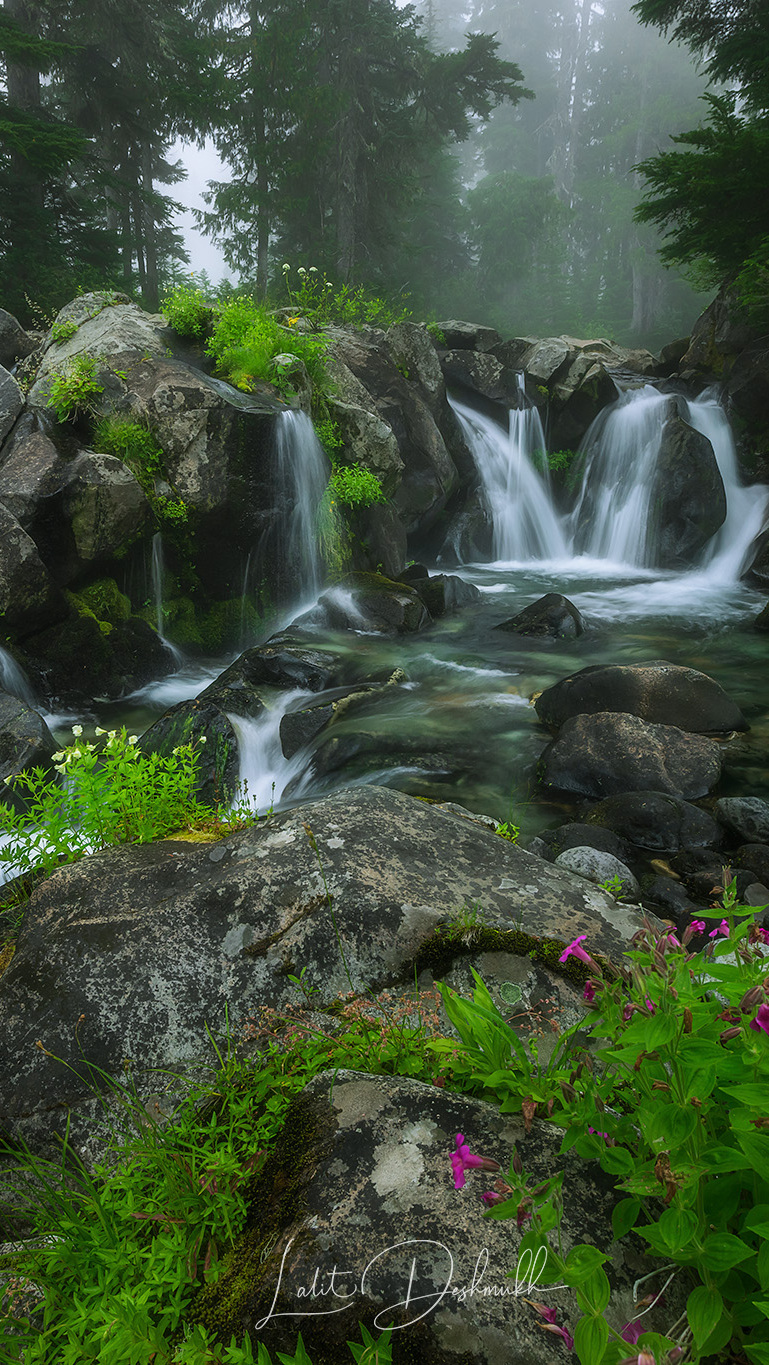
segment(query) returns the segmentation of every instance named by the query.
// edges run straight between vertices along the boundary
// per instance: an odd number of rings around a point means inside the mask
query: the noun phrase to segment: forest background
[[[415,315],[471,317],[508,333],[598,335],[653,348],[686,332],[720,278],[750,262],[747,287],[762,294],[769,258],[767,71],[769,19],[757,0],[593,0],[426,0],[407,6],[388,0],[224,0],[5,0],[0,15],[0,303],[29,325],[38,309],[49,316],[81,289],[109,286],[125,289],[151,309],[188,263],[173,190],[185,173],[170,151],[182,139],[197,147],[214,144],[229,176],[211,185],[200,219],[244,289],[281,300],[283,262],[317,268],[337,284],[362,284],[389,297],[408,295]]]

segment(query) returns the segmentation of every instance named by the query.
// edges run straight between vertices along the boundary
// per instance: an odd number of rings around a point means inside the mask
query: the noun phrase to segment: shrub
[[[274,383],[281,388],[281,371],[275,364],[275,357],[290,354],[303,361],[314,389],[320,394],[328,384],[323,360],[327,347],[326,338],[291,331],[290,327],[283,327],[264,307],[248,296],[242,295],[228,301],[220,306],[212,336],[206,346],[207,352],[216,359],[219,372],[237,387],[247,392],[259,381]]]
[[[70,360],[64,369],[53,371],[49,383],[47,406],[54,409],[58,421],[65,422],[82,412],[92,412],[97,398],[104,390],[104,386],[97,381],[97,362],[95,358],[82,354]]]
[[[206,335],[210,327],[212,318],[212,310],[201,289],[190,284],[179,282],[161,299],[161,309],[176,332],[180,335],[199,339]]]
[[[380,481],[374,473],[357,463],[349,466],[337,466],[333,471],[328,485],[330,497],[344,507],[350,509],[364,508],[386,500]]]
[[[78,324],[71,319],[60,323],[56,322],[51,326],[51,340],[56,344],[63,343],[75,335],[78,330]]]
[[[323,326],[332,322],[348,325],[364,325],[385,328],[410,318],[412,314],[407,305],[408,296],[392,301],[369,293],[364,285],[353,287],[346,284],[337,287],[315,267],[300,267],[292,274],[290,263],[283,263],[282,272],[290,302],[296,311],[316,326]]]
[[[154,436],[147,426],[130,419],[112,415],[101,419],[96,425],[94,432],[94,442],[101,451],[119,458],[129,465],[141,483],[152,480],[161,472],[163,452]]]

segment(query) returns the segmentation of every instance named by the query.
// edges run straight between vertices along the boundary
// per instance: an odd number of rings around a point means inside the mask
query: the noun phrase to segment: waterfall
[[[278,562],[282,572],[293,586],[295,596],[316,598],[323,584],[323,564],[319,547],[318,514],[329,477],[329,463],[309,416],[302,411],[291,409],[280,413],[277,420],[274,453],[274,467],[278,494],[287,509],[276,531]]]
[[[296,688],[281,695],[274,704],[252,719],[239,717],[233,714],[228,716],[237,736],[240,755],[240,778],[241,788],[250,803],[261,815],[274,805],[278,805],[289,782],[301,773],[307,762],[306,754],[301,750],[289,761],[283,754],[280,736],[280,726],[285,713],[303,702],[316,699],[315,694]]]
[[[745,487],[740,479],[734,442],[728,420],[712,391],[696,401],[676,400],[648,385],[625,393],[595,420],[582,442],[585,464],[582,488],[570,521],[573,549],[595,559],[641,568],[654,567],[655,548],[650,535],[650,502],[654,489],[664,426],[669,417],[671,401],[677,401],[685,421],[710,440],[725,489],[727,505],[726,521],[701,554],[700,565],[710,565],[709,575],[721,581],[736,581],[750,546],[761,527],[767,500],[767,489]]]
[[[156,631],[159,638],[171,653],[177,666],[183,659],[182,652],[164,635],[164,619],[163,606],[165,571],[162,534],[158,530],[152,538],[151,569],[152,598],[155,606]]]
[[[552,503],[546,462],[542,475],[533,467],[532,456],[535,451],[546,452],[546,442],[538,412],[534,406],[522,406],[510,410],[507,433],[492,419],[456,400],[450,399],[477,467],[493,528],[493,559],[498,562],[564,558],[568,553],[559,517]],[[523,376],[519,376],[519,384],[523,395]]]
[[[22,701],[30,707],[35,708],[37,704],[31,687],[25,673],[10,653],[0,646],[0,689]]]

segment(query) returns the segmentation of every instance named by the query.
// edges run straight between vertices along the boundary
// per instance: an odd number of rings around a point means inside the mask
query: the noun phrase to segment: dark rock
[[[455,320],[447,320],[438,323],[437,328],[443,335],[445,347],[449,350],[465,350],[483,353],[491,350],[501,344],[501,338],[498,332],[488,326]]]
[[[22,639],[67,614],[66,600],[52,580],[39,555],[36,545],[7,508],[0,503],[0,631],[17,639]]]
[[[585,817],[586,821],[609,829],[639,849],[669,852],[685,847],[715,847],[720,843],[721,832],[717,823],[704,811],[679,798],[654,791],[638,791],[610,797],[592,808]]]
[[[493,354],[464,350],[452,350],[442,354],[441,362],[445,379],[449,385],[459,385],[486,398],[517,407],[520,393],[517,373],[505,368]]]
[[[84,452],[68,463],[68,477],[63,499],[63,511],[71,529],[78,571],[123,557],[130,546],[138,539],[154,530],[154,521],[148,501],[131,470],[114,456]]]
[[[0,365],[0,445],[1,445],[19,417],[24,407],[24,398],[16,380]]]
[[[446,403],[445,384],[433,337],[424,325],[408,321],[404,321],[389,328],[386,334],[386,345],[401,373],[408,377],[410,383],[417,386],[421,396],[426,402],[434,416],[438,416],[443,410]]]
[[[624,841],[609,829],[604,829],[599,826],[575,822],[568,822],[552,830],[545,831],[541,837],[549,851],[548,855],[552,862],[562,852],[572,848],[588,846],[594,849],[608,853],[623,862],[627,861],[629,851]]]
[[[340,681],[341,664],[339,658],[328,650],[319,649],[286,635],[273,637],[264,644],[246,651],[226,672],[228,687],[238,686],[237,678],[242,678],[244,686],[264,684],[282,689],[301,689],[318,693]]]
[[[677,919],[689,911],[697,909],[695,903],[689,898],[681,881],[659,874],[644,886],[642,899],[644,904],[651,904],[659,914]]]
[[[35,350],[35,342],[22,327],[14,315],[0,308],[0,366],[10,369],[16,361],[26,358]]]
[[[432,618],[436,619],[444,615],[478,601],[482,600],[482,594],[476,586],[455,575],[434,574],[425,578],[411,581],[414,589],[424,604]]]
[[[687,424],[676,412],[664,423],[650,502],[649,544],[655,547],[656,563],[665,568],[688,566],[720,528],[726,518],[726,493],[710,440]]]
[[[536,770],[544,788],[591,797],[615,796],[627,792],[652,790],[693,800],[706,795],[719,781],[721,770],[721,752],[716,742],[700,735],[694,736],[672,726],[652,725],[626,713],[607,712],[590,715],[576,715],[563,724],[556,739],[545,749]]]
[[[19,810],[26,810],[27,804],[21,788],[17,793],[8,779],[35,767],[50,769],[50,760],[57,747],[55,740],[42,717],[24,702],[0,690],[0,802]]]
[[[212,845],[167,841],[107,850],[60,869],[35,890],[27,906],[15,955],[0,981],[0,1124],[39,1145],[66,1122],[67,1106],[73,1106],[72,1142],[81,1148],[101,1110],[87,1083],[104,1084],[88,1065],[122,1078],[126,1058],[140,1091],[158,1084],[144,1069],[164,1066],[183,1071],[202,1058],[214,1059],[207,1031],[215,1038],[228,1026],[234,1038],[263,1005],[280,1009],[297,997],[289,977],[305,966],[307,981],[324,1003],[350,988],[348,972],[356,989],[413,981],[415,960],[428,965],[436,928],[465,903],[480,902],[488,926],[511,929],[519,922],[523,953],[551,938],[564,943],[585,932],[594,951],[616,961],[641,923],[637,915],[591,884],[543,862],[469,819],[379,787],[351,788],[272,818]],[[208,709],[190,704],[186,733],[182,713],[177,738],[187,739]],[[330,895],[345,962],[329,917]]]
[[[754,622],[754,629],[761,631],[769,631],[769,603],[767,603]]]
[[[673,665],[662,660],[646,664],[625,666],[597,665],[583,669],[542,692],[535,705],[539,718],[548,726],[557,728],[572,715],[615,711],[633,714],[646,721],[673,726],[692,733],[717,734],[747,729],[748,725],[741,711],[714,680],[696,670]]]
[[[679,367],[686,353],[690,349],[691,337],[686,337],[667,344],[661,349],[659,360],[659,372],[661,376],[667,377],[673,374]]]
[[[94,695],[117,698],[173,670],[174,662],[172,653],[147,623],[139,618],[131,617],[112,626],[105,633],[104,624],[91,611],[75,609],[62,622],[23,640],[25,652],[45,680],[46,690],[67,704],[78,706],[89,704]],[[77,598],[70,594],[70,601],[80,606]]]
[[[562,376],[577,355],[576,349],[567,339],[560,337],[550,337],[536,342],[527,353],[524,359],[523,366],[527,377],[535,383],[549,386]]]
[[[559,1226],[564,1256],[574,1244],[587,1241],[610,1254],[614,1282],[609,1316],[617,1333],[633,1315],[632,1285],[650,1263],[629,1237],[614,1242],[610,1214],[616,1199],[612,1179],[571,1153],[558,1156],[559,1134],[535,1120],[527,1135],[521,1115],[500,1116],[498,1108],[409,1079],[344,1071],[315,1076],[292,1106],[282,1135],[254,1190],[253,1215],[223,1275],[201,1295],[193,1314],[216,1322],[222,1342],[255,1328],[272,1350],[294,1350],[299,1324],[307,1351],[315,1359],[341,1362],[359,1321],[374,1334],[392,1320],[410,1357],[426,1365],[551,1365],[557,1354],[526,1299],[533,1292],[551,1303],[549,1288],[534,1291],[526,1282],[516,1219],[484,1222],[479,1242],[478,1223],[485,1177],[473,1173],[461,1193],[454,1188],[447,1166],[458,1133],[464,1135],[473,1151],[498,1161],[504,1172],[517,1151],[536,1180],[545,1180],[561,1165],[565,1170],[563,1218]],[[309,1285],[325,1295],[335,1282],[337,1296],[348,1296],[334,1311],[308,1297]],[[570,1292],[551,1292],[560,1320],[576,1322]],[[660,1330],[686,1300],[678,1290],[674,1307],[666,1302],[665,1317],[643,1321]],[[509,1279],[519,1264],[521,1283]]]
[[[371,573],[354,573],[320,595],[317,606],[306,619],[325,623],[332,629],[373,631],[389,634],[412,633],[425,627],[432,619],[416,589],[386,579],[383,575]]]
[[[430,575],[429,570],[423,564],[413,563],[406,567],[398,580],[412,586],[430,579]]]
[[[716,802],[716,810],[718,818],[729,832],[735,835],[743,841],[753,843],[769,843],[769,803],[757,797],[746,797],[742,798],[723,798]]]
[[[205,704],[213,703],[222,711],[246,718],[254,718],[264,710],[264,704],[255,687],[254,682],[250,675],[246,656],[242,655],[199,694],[197,699]]]
[[[198,781],[196,790],[198,798],[204,803],[212,806],[225,805],[236,793],[239,780],[240,755],[237,735],[227,715],[212,701],[198,699],[181,702],[164,713],[139,739],[139,749],[145,753],[157,752],[167,759],[180,744],[194,743],[199,755],[197,769]]]
[[[495,629],[513,632],[523,636],[529,636],[561,638],[576,638],[584,632],[584,621],[578,609],[563,595],[556,593],[550,593],[526,607],[515,616],[497,625]]]
[[[743,904],[751,907],[769,909],[769,889],[764,883],[749,883],[742,893],[740,898]]]
[[[753,875],[753,880],[764,883],[769,883],[769,844],[744,844],[731,857],[732,865],[749,870]]]
[[[679,875],[688,893],[701,904],[710,904],[724,888],[725,882],[735,877],[738,899],[742,898],[743,893],[755,878],[752,872],[742,869],[733,870],[727,857],[702,848],[684,848],[673,855],[670,860],[671,869]]]
[[[67,461],[63,459],[53,442],[40,428],[34,415],[25,413],[3,450],[3,461],[0,470],[0,499],[37,543],[46,559],[46,535],[47,523],[51,518],[48,508],[67,483],[69,471]],[[58,502],[52,515],[54,520],[62,521],[62,512]]]
[[[287,759],[291,758],[314,739],[334,716],[334,705],[329,701],[320,701],[296,711],[288,712],[282,717],[280,724],[280,739],[282,752]]]

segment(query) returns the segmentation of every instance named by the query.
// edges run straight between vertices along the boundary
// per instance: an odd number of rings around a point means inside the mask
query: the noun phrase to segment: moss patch
[[[130,600],[119,588],[114,579],[104,578],[83,587],[79,587],[76,594],[71,594],[78,604],[78,610],[90,612],[100,624],[101,629],[105,623],[110,626],[128,620],[132,613]]]
[[[517,928],[506,930],[481,925],[468,928],[454,927],[448,924],[438,928],[430,940],[422,945],[411,964],[411,972],[429,969],[434,976],[442,976],[449,970],[456,958],[474,955],[481,951],[505,952],[520,957],[527,957],[563,977],[576,987],[581,989],[592,974],[588,966],[572,955],[564,964],[558,961],[567,944],[559,940],[531,935]],[[598,956],[594,959],[603,967],[603,960]]]

